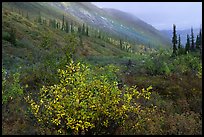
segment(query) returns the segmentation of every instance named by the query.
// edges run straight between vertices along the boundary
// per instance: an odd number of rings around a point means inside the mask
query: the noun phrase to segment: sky
[[[151,25],[157,29],[160,30],[164,30],[171,29],[173,28],[173,24],[175,24],[178,30],[188,29],[192,27],[195,28],[200,28],[202,25],[202,2],[93,2],[91,3],[101,8],[111,8],[118,9],[122,11],[127,12],[132,14]]]

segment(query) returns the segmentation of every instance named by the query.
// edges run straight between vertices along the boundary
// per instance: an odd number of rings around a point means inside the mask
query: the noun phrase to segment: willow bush
[[[2,68],[2,105],[5,104],[6,104],[11,100],[17,97],[22,95],[23,93],[23,87],[21,87],[20,82],[20,73],[18,72],[9,74],[6,70],[7,69]]]
[[[121,91],[118,87],[118,83],[116,79],[110,79],[110,76],[113,77],[116,75],[116,71],[118,70],[115,66],[111,65],[104,67],[96,67],[94,68],[79,62],[75,63],[71,60],[70,64],[66,66],[65,70],[58,69],[59,83],[51,86],[43,86],[40,91],[37,99],[31,97],[31,95],[26,97],[26,101],[30,104],[32,112],[40,124],[58,132],[58,134],[110,134],[112,129],[119,126],[123,126],[126,119],[128,119],[129,114],[137,115],[141,109],[142,104],[136,101],[140,99],[145,100],[149,100],[151,92],[148,91],[152,88],[151,86],[146,89],[139,91],[136,86],[130,87],[124,86]]]

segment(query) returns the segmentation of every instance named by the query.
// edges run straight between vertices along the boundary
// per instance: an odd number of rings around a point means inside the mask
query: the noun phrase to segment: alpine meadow
[[[189,25],[188,31],[182,31],[178,29],[182,24],[168,21],[171,25],[171,30],[165,31],[160,30],[152,25],[151,22],[146,22],[135,15],[116,8],[100,8],[92,2],[2,2],[2,134],[5,135],[202,135],[202,28],[193,27],[194,24]],[[137,5],[137,1],[133,4]]]

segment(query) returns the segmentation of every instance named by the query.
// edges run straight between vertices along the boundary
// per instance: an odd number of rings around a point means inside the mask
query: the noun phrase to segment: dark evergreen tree
[[[73,23],[72,21],[71,23],[71,33],[73,33],[74,32]]]
[[[62,26],[61,30],[64,30],[65,26],[64,15],[63,16],[62,22]]]
[[[200,29],[199,37],[200,39],[200,44],[202,47],[202,30]]]
[[[82,31],[83,36],[85,33],[85,24],[83,22]]]
[[[178,48],[180,51],[181,47],[181,41],[180,36],[179,34],[178,44]]]
[[[176,25],[174,23],[173,28],[173,35],[172,39],[173,47],[173,54],[175,55],[177,51],[177,40],[176,29]]]
[[[79,26],[78,28],[78,32],[81,36],[82,31],[81,26]]]
[[[66,23],[66,30],[65,28],[66,33],[69,33],[69,24],[67,20]]]
[[[42,23],[41,13],[39,11],[38,23],[42,24],[40,23]]]
[[[194,50],[195,48],[194,39],[193,28],[191,28],[191,50]]]
[[[54,19],[53,20],[53,24],[52,25],[54,29],[57,29],[58,25],[57,21]]]
[[[202,30],[200,29],[199,37],[200,39],[200,48],[201,60],[202,58]]]
[[[147,49],[145,45],[144,51],[147,52]]]
[[[190,39],[188,33],[187,35],[187,40],[185,48],[185,52],[188,53],[190,50]]]
[[[57,21],[56,26],[57,30],[59,27],[59,23]]]
[[[89,36],[89,31],[88,33],[89,29],[88,31],[88,26],[86,26],[86,36]]]
[[[200,40],[199,35],[197,35],[195,45],[196,43],[196,49],[200,49]]]
[[[120,38],[120,49],[122,49],[122,40]]]

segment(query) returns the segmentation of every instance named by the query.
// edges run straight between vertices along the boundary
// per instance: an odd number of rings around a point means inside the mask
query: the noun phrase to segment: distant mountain
[[[156,29],[151,25],[145,22],[133,15],[129,13],[124,12],[119,10],[113,9],[104,8],[104,9],[108,14],[112,16],[113,19],[117,21],[122,23],[123,24],[127,27],[128,25],[128,30],[129,28],[132,32],[133,33],[138,36],[141,40],[146,41],[147,39],[151,41],[155,41],[156,40],[168,45],[170,41],[167,37],[163,36],[163,34],[159,31]],[[140,37],[141,35],[143,37]]]
[[[187,29],[183,30],[176,30],[178,36],[179,34],[181,38],[181,42],[183,46],[184,45],[185,47],[187,36],[187,34],[191,35],[191,29]],[[170,39],[172,39],[173,34],[172,36],[173,33],[172,30],[161,30],[162,33]],[[196,35],[198,35],[200,30],[200,28],[197,28],[193,29],[195,39],[196,41]]]
[[[90,25],[100,29],[109,33],[125,39],[146,45],[152,45],[156,47],[168,47],[170,44],[170,40],[162,35],[160,31],[157,30],[153,27],[145,22],[134,16],[128,13],[113,9],[102,9],[88,2],[77,2],[79,3],[69,2],[64,3],[50,2],[52,3],[47,3],[54,7],[59,8],[69,14],[70,14],[75,17],[82,22],[84,22]]]

